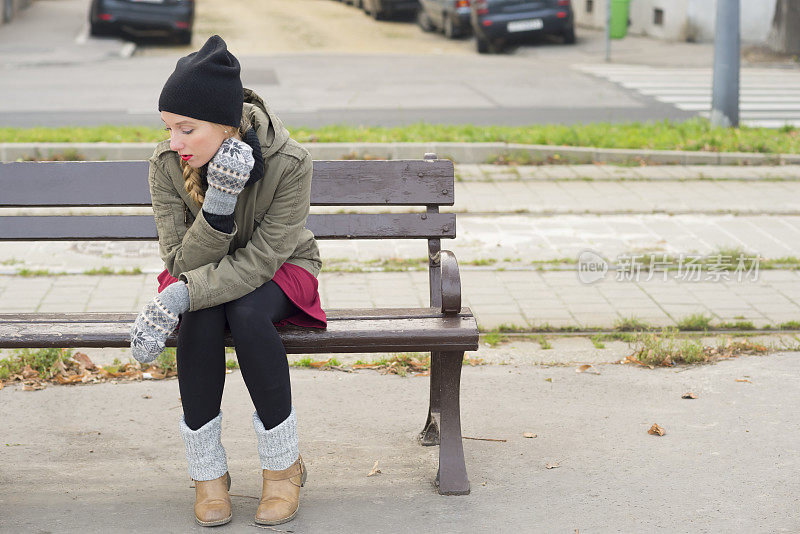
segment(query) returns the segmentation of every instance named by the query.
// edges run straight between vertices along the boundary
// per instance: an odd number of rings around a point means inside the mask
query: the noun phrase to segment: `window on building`
[[[654,24],[656,25],[663,26],[664,14],[664,13],[663,9],[658,8],[654,8]]]
[[[592,13],[593,11],[593,5],[594,1],[592,0],[586,0],[586,13]]]

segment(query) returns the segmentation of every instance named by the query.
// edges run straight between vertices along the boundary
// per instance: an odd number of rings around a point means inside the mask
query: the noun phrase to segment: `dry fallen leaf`
[[[27,382],[23,384],[22,390],[25,391],[30,391],[41,390],[45,388],[45,385],[39,382]]]
[[[30,365],[26,365],[23,369],[22,372],[22,376],[24,379],[28,379],[35,378],[39,377],[39,373],[31,368]]]
[[[696,399],[698,398],[696,394],[692,392],[688,392],[684,394],[683,394],[681,398],[684,399]]]
[[[146,399],[150,399],[152,398],[151,395],[147,394],[143,394],[142,396],[141,394],[141,398]]]
[[[736,382],[743,382],[752,383],[749,379],[745,378],[740,378],[742,379],[735,379]]]
[[[150,377],[153,379],[161,379],[165,378],[166,374],[163,370],[157,368],[151,367],[149,370]],[[143,378],[144,376],[145,372],[144,374],[143,372]]]
[[[666,433],[664,429],[658,425],[654,423],[650,429],[648,430],[648,434],[662,436]]]
[[[554,462],[546,464],[546,469],[552,469],[560,467],[560,464],[557,462]]]
[[[66,376],[62,374],[57,374],[53,378],[56,382],[62,384],[69,384],[81,381],[82,376],[73,374]]]
[[[53,377],[54,381],[60,384],[65,384],[69,383],[69,378],[65,376],[62,374],[58,374]]]
[[[76,361],[83,368],[89,370],[96,370],[97,368],[96,366],[85,353],[79,352],[72,356],[72,359]]]
[[[631,363],[636,364],[641,366],[650,367],[652,368],[652,366],[649,366],[641,361],[634,355],[628,355],[624,360],[620,360],[621,365],[622,364],[626,364]]]
[[[523,435],[524,438],[536,438],[537,436],[537,434],[530,432],[524,432]]]
[[[592,365],[588,364],[584,364],[576,368],[576,372],[580,373],[599,374],[599,372],[595,369],[594,369]]]
[[[330,359],[327,360],[311,362],[309,365],[313,368],[320,368],[331,365],[330,364]]]
[[[381,470],[377,468],[378,464],[378,460],[376,460],[374,465],[372,469],[369,474],[367,474],[368,477],[381,473]]]
[[[420,371],[424,370],[425,364],[417,359],[418,358],[411,358],[408,363],[410,368],[415,371]]]

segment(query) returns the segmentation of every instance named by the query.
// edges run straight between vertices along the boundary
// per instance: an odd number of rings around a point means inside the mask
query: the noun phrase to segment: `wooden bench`
[[[439,205],[454,205],[454,169],[451,161],[437,159],[436,154],[426,154],[424,160],[370,161],[314,161],[311,206],[424,206],[424,212],[384,213],[310,214],[306,225],[318,239],[428,239],[430,308],[326,309],[328,324],[326,329],[287,327],[279,329],[287,353],[431,352],[429,412],[419,440],[422,445],[439,445],[439,467],[436,479],[440,494],[451,495],[468,494],[470,488],[463,455],[459,405],[461,368],[465,351],[478,350],[478,323],[469,308],[461,306],[460,276],[456,259],[452,252],[441,249],[441,240],[456,237],[456,215],[439,213]],[[148,161],[86,162],[32,162],[0,163],[0,208],[25,207],[152,206],[147,181]],[[81,347],[130,347],[129,331],[137,313],[0,313],[0,348]],[[0,241],[115,240],[158,240],[153,215],[0,215]],[[176,346],[176,334],[167,339],[167,346]],[[228,330],[225,346],[235,346]]]

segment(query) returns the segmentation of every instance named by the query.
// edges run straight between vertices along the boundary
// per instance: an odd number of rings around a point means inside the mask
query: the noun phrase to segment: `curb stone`
[[[634,149],[605,149],[593,147],[580,147],[502,143],[466,143],[429,142],[425,143],[303,143],[314,159],[323,160],[352,159],[421,159],[425,153],[433,152],[443,159],[450,159],[456,163],[484,163],[501,156],[512,156],[529,159],[531,163],[567,163],[576,164],[599,163],[640,163],[663,165],[800,165],[800,154],[725,153]],[[10,162],[27,157],[47,158],[68,152],[76,152],[84,158],[91,160],[147,160],[152,154],[155,143],[118,143],[99,142],[95,143],[0,143],[0,161]]]

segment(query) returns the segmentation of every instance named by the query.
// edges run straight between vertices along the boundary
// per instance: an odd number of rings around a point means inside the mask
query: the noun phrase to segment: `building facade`
[[[629,16],[630,24],[628,30],[630,34],[649,36],[668,40],[706,42],[713,42],[716,12],[716,0],[631,0]],[[744,43],[755,44],[764,44],[767,40],[775,10],[776,0],[741,0],[741,38]],[[576,23],[580,26],[601,29],[605,28],[607,0],[573,0]]]

